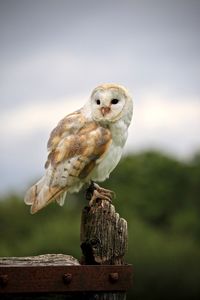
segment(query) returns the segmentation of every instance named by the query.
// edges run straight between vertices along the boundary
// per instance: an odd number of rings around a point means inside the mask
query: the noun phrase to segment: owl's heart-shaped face
[[[114,122],[119,119],[120,119],[123,114],[124,107],[126,103],[126,96],[123,91],[116,87],[106,88],[99,87],[94,90],[91,96],[91,100],[92,116],[95,121],[100,122]]]

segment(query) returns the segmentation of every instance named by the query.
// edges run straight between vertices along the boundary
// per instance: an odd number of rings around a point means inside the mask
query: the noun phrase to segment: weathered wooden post
[[[115,208],[111,203],[106,200],[97,199],[92,204],[84,208],[82,212],[81,229],[81,246],[83,255],[82,259],[82,263],[92,265],[125,265],[124,256],[127,249],[127,241],[128,237],[127,230],[127,223],[125,219],[121,218],[118,213],[116,213]],[[108,280],[113,283],[113,292],[106,292],[94,293],[91,299],[106,299],[120,300],[126,298],[126,292],[115,292],[116,287],[119,279],[120,274],[114,270],[109,275]],[[97,284],[100,279],[97,277]]]
[[[69,299],[110,300],[121,300],[126,298],[126,290],[131,287],[132,275],[132,266],[124,264],[124,257],[127,246],[127,223],[124,219],[120,218],[113,205],[106,200],[100,200],[96,199],[92,204],[84,208],[82,213],[81,228],[81,245],[83,256],[81,260],[81,265],[78,260],[70,256],[61,254],[49,254],[32,257],[5,257],[0,258],[0,297],[6,297],[6,299],[26,299],[24,295],[28,295],[28,299],[59,299],[65,299]]]

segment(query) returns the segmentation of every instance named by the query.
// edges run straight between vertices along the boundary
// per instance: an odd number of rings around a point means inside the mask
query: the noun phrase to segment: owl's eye
[[[101,105],[99,104],[101,103],[99,99],[97,99],[96,102],[97,105]]]
[[[117,99],[112,99],[111,102],[111,104],[116,104],[120,101]]]

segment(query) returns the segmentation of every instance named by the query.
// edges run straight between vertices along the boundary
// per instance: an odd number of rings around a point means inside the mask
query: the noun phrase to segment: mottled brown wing
[[[48,142],[48,148],[50,151],[46,165],[46,168],[50,165],[55,169],[54,173],[56,180],[52,177],[52,186],[59,185],[59,180],[66,177],[66,186],[71,186],[74,182],[73,178],[79,178],[81,179],[86,178],[101,158],[103,157],[111,142],[111,133],[109,129],[99,126],[96,122],[92,121],[88,122],[81,112],[77,112],[70,115],[63,119],[53,131]],[[65,170],[62,173],[61,169]],[[66,166],[62,168],[61,166]]]
[[[74,121],[70,123],[67,117],[60,122],[58,128],[54,129],[49,141],[49,149],[50,151],[46,165],[47,171],[44,177],[27,191],[25,198],[26,204],[31,205],[31,213],[35,213],[47,205],[54,200],[61,204],[63,203],[63,196],[65,192],[72,192],[79,191],[83,184],[90,178],[90,174],[95,167],[103,158],[107,151],[112,140],[111,133],[109,129],[100,126],[94,122],[89,122],[82,115],[77,113],[77,118],[75,118],[73,114]]]
[[[47,160],[45,164],[45,168],[47,168],[51,160],[51,156],[54,151],[63,138],[70,136],[71,134],[75,134],[84,126],[85,120],[80,111],[81,110],[79,110],[68,115],[60,121],[56,127],[53,130],[50,135],[47,146],[49,153],[49,155]]]

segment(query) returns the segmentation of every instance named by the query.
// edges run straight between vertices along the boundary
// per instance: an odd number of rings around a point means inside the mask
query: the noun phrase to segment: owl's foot
[[[110,199],[112,203],[112,199],[116,197],[115,192],[111,190],[100,187],[98,184],[94,183],[93,183],[95,191],[96,190],[101,194],[109,198],[110,198]]]
[[[101,187],[97,184],[93,182],[92,181],[89,187],[86,192],[86,198],[91,201],[89,201],[89,205],[91,206],[99,200],[105,200],[111,203],[112,203],[112,200],[114,196],[115,198],[115,193],[113,191],[106,189],[105,189]]]

